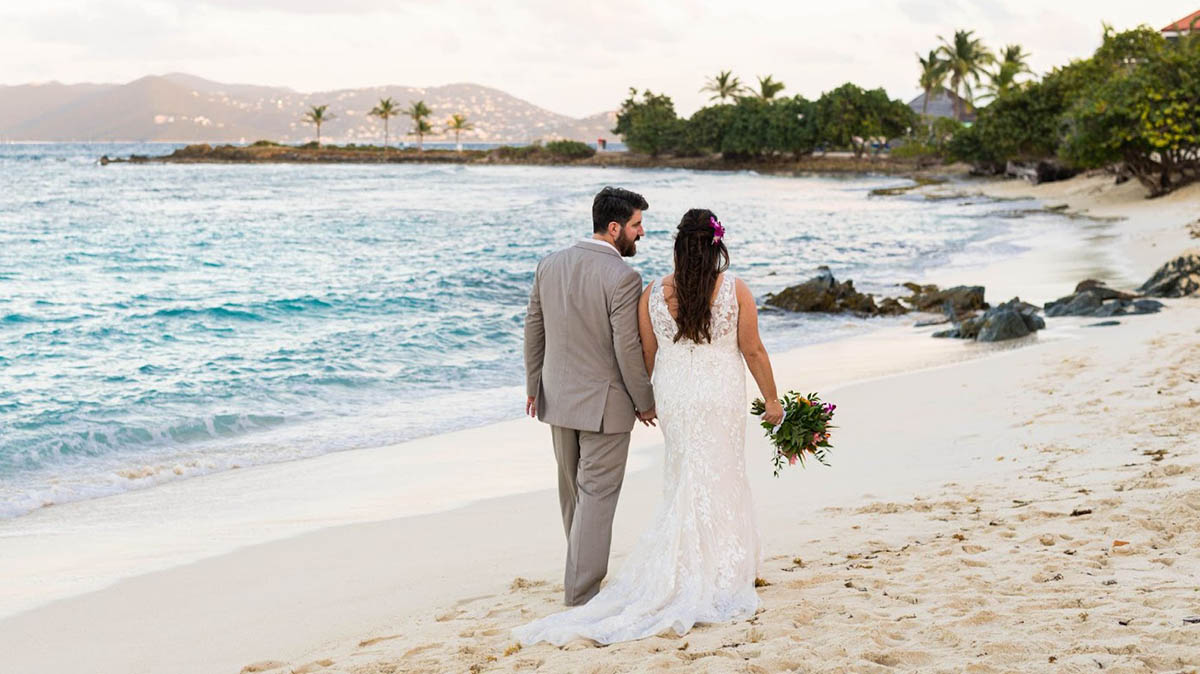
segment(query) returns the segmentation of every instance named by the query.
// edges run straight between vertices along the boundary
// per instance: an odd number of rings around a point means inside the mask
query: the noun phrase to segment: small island
[[[597,152],[593,146],[577,141],[561,140],[517,146],[502,146],[485,150],[395,148],[376,145],[335,145],[310,143],[293,145],[261,140],[248,145],[194,143],[163,156],[133,155],[127,158],[100,157],[100,164],[124,163],[412,163],[573,166],[645,168],[668,168],[729,171],[746,170],[783,174],[806,173],[876,173],[892,175],[913,175],[924,168],[918,161],[882,156],[855,157],[852,153],[827,153],[822,155],[730,157],[715,153],[698,156],[656,156],[633,152]]]

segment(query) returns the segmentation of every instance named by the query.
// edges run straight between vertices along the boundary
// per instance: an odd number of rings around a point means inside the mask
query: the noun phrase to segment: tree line
[[[690,156],[717,153],[729,158],[746,158],[780,155],[801,157],[823,148],[847,147],[861,158],[873,142],[882,143],[905,134],[918,122],[915,113],[903,102],[890,99],[883,89],[865,90],[849,82],[811,102],[800,95],[779,97],[786,85],[770,76],[758,77],[757,88],[747,87],[730,71],[721,71],[700,90],[713,93],[709,100],[717,103],[702,108],[686,119],[679,117],[669,96],[647,90],[639,93],[633,88],[618,111],[614,133],[620,134],[631,151],[657,156],[664,154]]]
[[[1003,172],[1008,162],[1053,162],[1065,172],[1103,168],[1140,181],[1154,197],[1200,179],[1200,30],[1171,41],[1147,26],[1119,32],[1106,25],[1101,46],[1091,55],[1037,77],[1028,65],[1029,55],[1021,45],[1007,45],[996,55],[970,30],[959,30],[926,54],[917,54],[919,85],[926,95],[920,113],[880,89],[867,90],[849,82],[810,101],[801,96],[780,96],[785,85],[770,76],[757,78],[757,86],[746,86],[728,69],[709,79],[700,91],[711,92],[710,104],[684,119],[678,116],[667,94],[632,90],[619,109],[615,130],[632,151],[657,156],[719,154],[727,158],[801,157],[819,150],[849,149],[859,158],[873,146],[894,146],[890,156],[928,161],[966,161],[985,174]],[[945,90],[953,93],[954,111],[952,117],[931,117],[927,105]]]
[[[418,137],[418,149],[423,151],[423,139],[425,135],[433,132],[434,128],[429,121],[432,111],[423,100],[414,101],[407,109],[402,109],[394,99],[389,97],[381,99],[367,114],[380,119],[384,122],[384,146],[385,152],[389,145],[389,119],[403,115],[412,120],[413,125],[409,133]],[[316,146],[320,146],[321,126],[337,117],[328,110],[329,105],[313,105],[304,115],[303,121],[316,127]],[[460,134],[464,131],[468,131],[474,128],[465,115],[460,113],[454,113],[447,121],[445,130],[454,133],[457,151],[462,152]]]
[[[1120,33],[1106,25],[1101,44],[1092,55],[1000,92],[980,111],[973,126],[955,130],[945,148],[946,157],[971,162],[981,171],[1001,171],[1007,162],[1053,159],[1074,170],[1108,168],[1122,177],[1134,177],[1155,197],[1200,178],[1200,38],[1195,31],[1172,42],[1147,25]]]

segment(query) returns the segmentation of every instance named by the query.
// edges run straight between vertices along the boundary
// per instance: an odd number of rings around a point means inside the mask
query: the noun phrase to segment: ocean
[[[1011,216],[1022,206],[976,198],[872,197],[870,190],[908,182],[888,176],[782,177],[743,172],[458,165],[97,165],[100,155],[167,154],[178,144],[0,144],[0,519],[20,516],[45,505],[98,497],[228,469],[388,444],[520,416],[523,404],[522,324],[537,259],[589,235],[591,195],[607,184],[635,189],[647,197],[646,231],[632,263],[648,280],[670,272],[672,230],[687,207],[711,207],[726,226],[733,271],[761,296],[812,276],[822,263],[866,292],[904,294],[894,285],[948,265],[964,266],[1020,252],[1023,230],[1055,226],[1054,215]],[[903,320],[762,313],[767,348],[774,350],[848,336]]]

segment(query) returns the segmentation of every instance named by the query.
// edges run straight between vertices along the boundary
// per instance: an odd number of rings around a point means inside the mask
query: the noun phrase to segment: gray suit
[[[584,242],[549,255],[539,263],[530,297],[525,326],[525,358],[528,395],[536,398],[538,419],[550,425],[559,471],[559,495],[568,550],[564,587],[567,605],[583,604],[597,592],[607,570],[613,516],[623,480],[630,435],[638,412],[654,409],[653,393],[642,356],[637,323],[637,305],[643,287],[640,275],[626,263],[615,249],[598,243]]]

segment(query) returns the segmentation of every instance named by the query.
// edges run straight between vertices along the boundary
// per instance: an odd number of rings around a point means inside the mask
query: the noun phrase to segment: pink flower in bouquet
[[[798,459],[795,455],[789,457],[789,463],[790,465],[794,465],[796,464]]]

